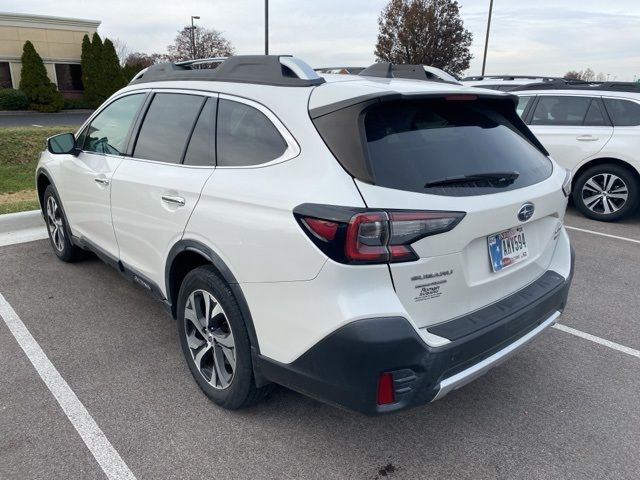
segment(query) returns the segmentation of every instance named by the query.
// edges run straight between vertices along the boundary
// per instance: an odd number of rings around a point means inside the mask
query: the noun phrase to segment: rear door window
[[[183,163],[187,165],[206,166],[211,166],[215,165],[215,122],[217,102],[217,98],[208,98],[205,105],[200,113],[198,120],[192,134],[185,156]]]
[[[536,106],[531,123],[533,125],[551,125],[574,126],[582,126],[591,101],[591,97],[555,96],[540,96],[539,100]]]
[[[635,126],[640,125],[640,104],[629,100],[605,98],[604,101],[607,110],[612,120],[614,127],[621,126]]]
[[[134,152],[134,157],[170,163],[180,163],[188,140],[206,97],[186,94],[168,93],[158,93],[154,97],[140,129]]]
[[[367,112],[364,121],[369,163],[376,184],[380,186],[423,193],[458,196],[477,195],[512,190],[537,183],[549,177],[552,170],[551,162],[496,111],[482,102],[470,101],[425,100],[388,102],[371,107]],[[511,173],[506,177],[492,177],[492,173]],[[461,181],[454,183],[449,181],[457,178]]]
[[[531,102],[532,99],[536,97],[533,96],[519,96],[518,101],[518,103],[516,109],[518,115],[522,118],[524,118],[523,115],[527,107]]]
[[[599,99],[594,98],[591,103],[585,117],[584,122],[584,126],[607,126],[609,123],[601,106]]]

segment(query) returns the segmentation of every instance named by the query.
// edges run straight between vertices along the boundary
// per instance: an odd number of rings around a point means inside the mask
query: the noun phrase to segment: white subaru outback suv
[[[516,97],[436,82],[340,75],[319,77],[307,64],[288,56],[233,56],[214,69],[191,69],[189,64],[161,64],[149,68],[104,103],[75,134],[52,136],[37,168],[37,188],[54,253],[64,261],[74,260],[85,250],[92,251],[162,301],[175,319],[184,356],[197,383],[214,402],[230,410],[251,404],[276,383],[327,402],[369,414],[385,413],[436,400],[487,371],[556,322],[565,305],[572,274],[572,252],[563,221],[568,196],[567,172],[555,164],[515,112]]]
[[[555,81],[524,86],[512,91],[520,97],[518,112],[533,132],[558,163],[572,172],[573,202],[576,208],[589,218],[604,221],[614,221],[634,212],[640,202],[640,84],[618,82],[598,83]]]

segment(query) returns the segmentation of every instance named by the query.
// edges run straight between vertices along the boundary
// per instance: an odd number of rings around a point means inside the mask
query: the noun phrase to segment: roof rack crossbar
[[[462,81],[478,81],[494,79],[496,80],[500,79],[505,80],[528,79],[541,79],[542,81],[546,81],[563,80],[563,77],[558,77],[539,75],[481,75],[479,76],[469,76],[462,79]]]
[[[316,86],[326,82],[310,66],[300,59],[287,55],[240,55],[228,57],[219,57],[189,60],[175,63],[164,63],[151,66],[137,74],[129,84],[163,81],[184,81],[194,80],[260,84],[278,86],[296,86],[301,87]],[[193,69],[193,65],[217,63],[216,69]]]

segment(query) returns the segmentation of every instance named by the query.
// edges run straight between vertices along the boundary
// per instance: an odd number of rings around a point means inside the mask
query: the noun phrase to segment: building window
[[[11,76],[10,66],[8,62],[0,62],[0,88],[13,88]]]
[[[79,91],[83,90],[81,66],[78,64],[55,64],[55,68],[58,85],[58,90],[63,91]]]

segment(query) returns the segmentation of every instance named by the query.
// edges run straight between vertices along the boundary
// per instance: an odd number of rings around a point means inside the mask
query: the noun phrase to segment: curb
[[[6,214],[0,215],[0,233],[6,233],[40,227],[44,227],[44,220],[40,210],[33,210],[30,211]]]
[[[64,109],[57,112],[39,112],[31,110],[9,110],[11,111],[4,110],[0,111],[0,116],[8,116],[31,115],[46,115],[75,114],[73,113],[82,114],[91,114],[96,110],[90,109]]]

